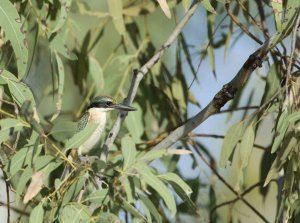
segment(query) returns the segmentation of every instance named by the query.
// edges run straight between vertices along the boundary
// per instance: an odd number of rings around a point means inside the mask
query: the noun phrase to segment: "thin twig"
[[[215,114],[220,114],[225,113],[237,111],[244,110],[257,109],[261,107],[259,106],[246,106],[242,107],[234,108],[222,110]]]
[[[209,138],[224,139],[225,136],[224,135],[210,134],[201,134],[192,133],[188,134],[188,137],[204,137]],[[260,149],[264,150],[265,151],[269,150],[270,149],[263,146],[257,144],[253,144],[254,147]],[[240,140],[237,142],[239,143],[242,141]]]
[[[147,63],[145,64],[134,74],[128,94],[127,98],[125,99],[124,104],[128,105],[132,102],[136,95],[138,88],[139,84],[144,76],[146,75],[151,68],[155,65],[165,52],[177,38],[181,32],[183,28],[193,15],[198,7],[201,1],[197,0],[193,2],[193,3],[182,19],[177,25],[172,33],[167,40],[163,45]],[[113,127],[108,136],[104,145],[100,158],[101,160],[106,161],[107,159],[108,152],[116,138],[116,137],[120,130],[121,125],[125,118],[128,112],[120,112],[115,122]]]
[[[241,199],[238,197],[237,197],[233,199],[225,202],[223,202],[217,205],[210,210],[210,219],[212,219],[214,212],[221,207],[231,204],[233,204],[239,200]],[[252,191],[252,190],[261,185],[265,182],[264,181],[260,181],[260,182],[254,184],[248,188],[242,193],[241,192],[240,196],[244,196]]]
[[[260,217],[262,221],[267,222],[269,222],[259,211],[244,198],[243,198],[242,194],[241,194],[234,189],[219,173],[210,163],[202,154],[193,144],[194,149],[201,159],[211,170],[226,187],[236,195],[238,199],[239,199],[255,213]]]

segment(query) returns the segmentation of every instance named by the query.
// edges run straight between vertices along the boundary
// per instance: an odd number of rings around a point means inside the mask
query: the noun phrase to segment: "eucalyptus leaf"
[[[63,222],[70,223],[74,223],[89,222],[91,215],[89,210],[88,207],[83,205],[79,203],[70,203],[66,205],[65,205],[62,211],[61,219],[59,219]]]
[[[82,130],[73,135],[66,143],[65,147],[65,151],[66,151],[72,148],[77,148],[81,145],[88,140],[91,135],[95,130],[97,128],[97,124],[88,123],[86,127]]]
[[[231,155],[241,136],[243,132],[243,122],[239,122],[231,126],[228,130],[225,136],[222,146],[220,162],[220,166],[223,167],[225,167],[226,163]]]
[[[108,196],[108,189],[104,188],[103,188],[93,191],[91,194],[90,193],[86,199],[88,201],[92,202],[94,204],[102,204],[103,200]]]
[[[17,11],[13,4],[8,0],[1,0],[0,9],[0,26],[5,33],[6,39],[10,41],[16,57],[18,69],[18,79],[20,80],[25,75],[28,59],[28,51],[26,37],[24,27]]]
[[[125,25],[123,17],[123,4],[122,0],[107,0],[107,2],[110,14],[111,14],[113,23],[116,29],[120,35],[125,35]]]
[[[154,174],[153,174],[151,169],[144,163],[139,162],[136,166],[136,169],[137,171],[144,181],[156,191],[157,191],[164,201],[167,207],[171,212],[171,216],[174,217],[174,214],[175,216],[177,210],[176,208],[176,204],[174,198],[171,193],[168,189],[166,185]]]
[[[29,223],[43,223],[44,213],[45,212],[43,207],[43,203],[41,202],[31,211],[29,219]]]
[[[149,198],[143,195],[139,195],[141,202],[145,205],[143,206],[147,207],[150,212],[155,219],[157,223],[162,223],[162,217],[161,217],[159,212],[158,212],[157,208],[152,202]]]
[[[123,170],[125,171],[133,165],[131,164],[134,164],[136,156],[136,149],[135,144],[131,136],[126,135],[126,136],[122,138],[121,144],[122,152],[124,159]]]

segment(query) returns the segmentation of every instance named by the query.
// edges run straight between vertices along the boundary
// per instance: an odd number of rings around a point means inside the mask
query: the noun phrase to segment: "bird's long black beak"
[[[112,106],[111,107],[118,110],[127,111],[134,111],[138,109],[135,108],[127,105],[121,104],[116,104]]]

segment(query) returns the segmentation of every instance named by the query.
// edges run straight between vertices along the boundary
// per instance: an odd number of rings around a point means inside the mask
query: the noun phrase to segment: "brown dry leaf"
[[[162,10],[166,16],[170,19],[171,17],[171,13],[168,5],[166,0],[157,0]]]
[[[34,174],[33,174],[31,182],[24,197],[23,202],[25,204],[38,194],[41,189],[42,189],[43,183],[43,172],[41,171],[39,171]]]

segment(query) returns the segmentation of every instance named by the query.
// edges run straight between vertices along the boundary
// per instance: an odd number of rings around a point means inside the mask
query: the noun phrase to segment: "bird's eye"
[[[106,102],[106,106],[110,106],[114,104],[112,103],[114,102],[108,101]]]

